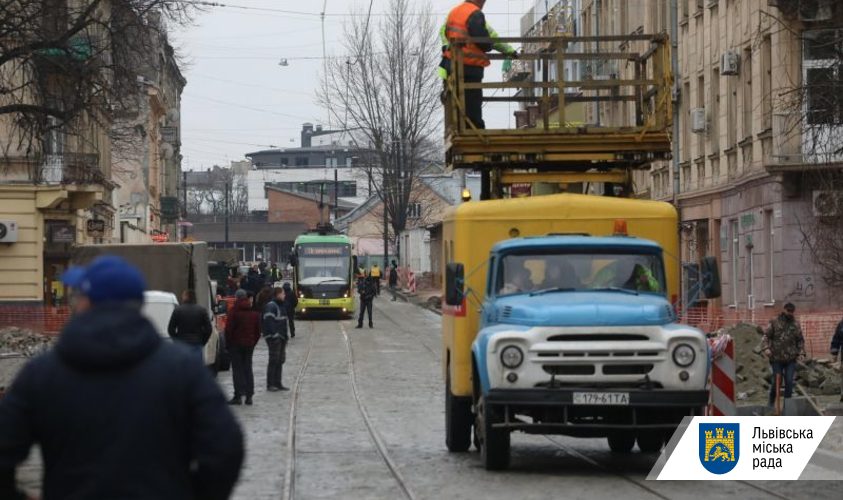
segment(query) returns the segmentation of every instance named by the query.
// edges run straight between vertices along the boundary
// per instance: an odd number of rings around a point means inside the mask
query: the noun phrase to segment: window
[[[730,225],[731,251],[729,257],[731,265],[731,274],[730,279],[731,285],[732,305],[737,307],[738,303],[738,271],[739,267],[738,263],[740,246],[738,220],[731,220]]]
[[[421,218],[422,208],[421,203],[409,203],[407,207],[407,217],[410,219],[417,219]]]
[[[685,120],[685,125],[682,130],[681,147],[680,156],[684,162],[691,160],[690,147],[691,124],[690,121],[690,83],[685,83],[683,87],[683,91],[681,104],[682,108],[682,113]]]
[[[766,298],[768,304],[773,304],[775,301],[774,278],[774,255],[775,235],[773,214],[773,210],[766,210],[764,214],[765,223],[764,228],[766,240],[765,243],[765,270],[767,275],[766,280],[768,294]]]
[[[803,74],[806,94],[807,122],[812,125],[836,125],[843,124],[843,69],[840,55],[843,50],[843,30],[823,30],[804,33],[804,45]]]
[[[771,36],[765,36],[762,42],[761,51],[761,70],[762,86],[761,90],[762,106],[762,115],[761,130],[770,130],[772,127],[773,103],[772,96],[772,65]]]
[[[705,81],[703,76],[699,76],[697,80],[696,108],[705,109]],[[705,146],[706,134],[702,133],[697,134],[697,146],[696,157],[702,157],[705,153]],[[697,182],[702,182],[701,176]],[[705,117],[710,121],[710,116]]]
[[[556,252],[549,251],[544,253],[506,255],[500,259],[495,278],[494,288],[499,295],[504,295],[543,291],[547,293],[565,293],[577,291],[615,291],[619,289],[662,294],[666,290],[662,260],[659,255],[619,251],[615,253],[590,253],[586,251]]]
[[[727,77],[727,124],[727,148],[734,148],[737,144],[737,122],[738,118],[737,111],[737,85],[735,77]]]
[[[741,66],[743,89],[742,105],[743,107],[743,138],[751,137],[753,133],[752,127],[753,123],[753,100],[752,77],[752,55],[751,48],[743,51],[743,58],[741,61]]]
[[[711,74],[712,78],[710,83],[709,96],[709,105],[710,109],[709,118],[709,137],[711,144],[711,153],[719,152],[720,148],[719,126],[720,122],[720,76],[719,69],[715,68]]]
[[[295,165],[298,166],[309,166],[309,158],[307,157],[296,157],[295,160]]]

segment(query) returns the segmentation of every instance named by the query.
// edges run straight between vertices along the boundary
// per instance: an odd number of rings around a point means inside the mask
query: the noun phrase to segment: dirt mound
[[[48,349],[52,344],[54,339],[24,329],[13,327],[0,329],[0,354],[13,355],[20,355],[26,357],[32,357]]]
[[[719,332],[731,335],[735,343],[736,369],[736,389],[738,404],[766,404],[772,379],[769,361],[760,351],[763,330],[760,326],[746,323],[742,323],[723,329]],[[807,359],[797,365],[796,382],[800,384],[814,397],[840,394],[840,375],[835,364],[828,359]]]

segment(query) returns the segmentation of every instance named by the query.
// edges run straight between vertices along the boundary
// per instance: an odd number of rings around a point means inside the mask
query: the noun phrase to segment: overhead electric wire
[[[287,117],[295,119],[309,121],[314,119],[310,117],[304,117],[280,112],[267,109],[258,108],[246,105],[216,99],[194,94],[185,94],[185,98],[194,98],[220,104],[254,111],[264,113]]]

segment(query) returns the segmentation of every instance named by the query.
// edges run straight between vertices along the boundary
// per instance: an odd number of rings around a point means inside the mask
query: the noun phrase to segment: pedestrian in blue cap
[[[163,341],[152,324],[141,313],[146,285],[142,273],[123,259],[111,256],[97,258],[87,267],[70,269],[61,280],[75,292],[72,301],[74,314],[53,349],[26,364],[0,403],[0,498],[23,498],[15,485],[15,467],[26,459],[33,444],[39,444],[45,466],[42,488],[43,498],[85,498],[228,499],[238,477],[244,454],[242,433],[217,384],[186,347]]]

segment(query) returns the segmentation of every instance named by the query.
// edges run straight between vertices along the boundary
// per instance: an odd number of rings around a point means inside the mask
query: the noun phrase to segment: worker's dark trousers
[[[272,387],[282,388],[282,371],[283,365],[286,359],[286,349],[287,339],[279,336],[278,338],[266,339],[268,350],[267,382],[267,388]]]
[[[784,388],[784,397],[789,399],[792,395],[794,382],[796,363],[795,361],[791,362],[771,362],[772,373],[770,394],[769,401],[769,406],[774,405],[776,394],[776,375],[781,373],[782,379],[782,385]]]
[[[250,397],[254,394],[254,379],[252,363],[253,359],[254,346],[250,347],[246,346],[232,345],[228,347],[231,360],[231,367],[235,397],[241,397],[243,396]]]
[[[483,119],[483,91],[480,89],[465,89],[466,117],[479,129],[485,129],[485,123]],[[465,83],[481,83],[484,76],[484,68],[475,66],[469,66],[465,65]]]
[[[365,315],[368,310],[369,325],[372,326],[373,324],[372,316],[373,308],[373,300],[361,300],[360,305],[360,311],[358,321],[358,327],[362,327]]]

